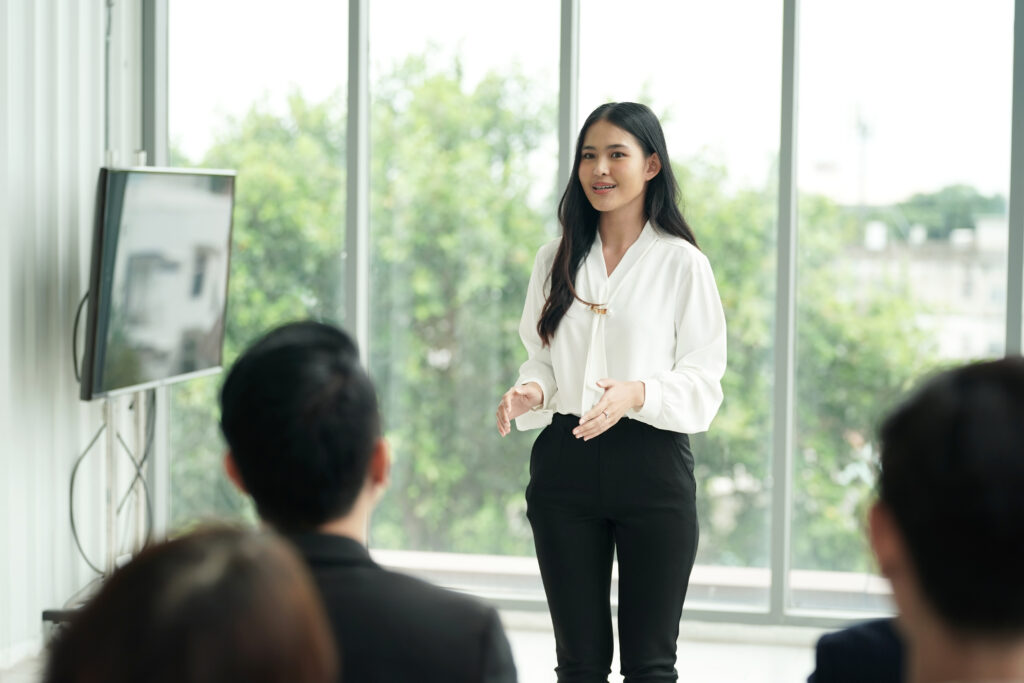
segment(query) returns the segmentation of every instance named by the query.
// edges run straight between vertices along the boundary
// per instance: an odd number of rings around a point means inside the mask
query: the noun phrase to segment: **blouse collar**
[[[648,219],[636,240],[630,245],[610,276],[607,273],[606,265],[603,254],[603,245],[599,230],[596,231],[595,239],[587,259],[587,268],[594,283],[602,283],[607,282],[610,290],[614,290],[617,285],[648,250],[657,238],[656,230]]]

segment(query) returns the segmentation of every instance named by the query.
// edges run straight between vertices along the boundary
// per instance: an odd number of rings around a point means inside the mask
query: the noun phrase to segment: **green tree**
[[[933,350],[916,323],[921,309],[905,281],[862,281],[843,258],[848,248],[857,243],[857,219],[826,198],[810,196],[802,198],[799,240],[796,367],[796,450],[794,454],[792,562],[796,568],[863,571],[872,569],[865,537],[866,508],[872,499],[877,458],[877,425],[883,414],[899,400],[930,361]]]
[[[535,251],[552,233],[547,199],[553,189],[554,175],[538,178],[529,166],[537,149],[556,127],[552,95],[538,94],[523,76],[490,74],[472,87],[464,81],[457,63],[448,71],[431,70],[422,58],[408,59],[377,84],[372,112],[371,370],[380,390],[389,435],[395,447],[394,485],[376,516],[374,542],[390,546],[437,550],[529,554],[533,545],[525,523],[523,495],[531,435],[516,433],[500,440],[493,423],[494,405],[513,380],[522,355],[517,329]]]
[[[409,58],[376,82],[371,115],[371,365],[395,459],[393,483],[375,518],[373,541],[376,546],[471,552],[532,554],[523,496],[530,446],[536,432],[498,438],[493,423],[493,405],[511,382],[524,355],[516,329],[534,256],[539,245],[556,235],[552,93],[540,92],[519,73],[491,74],[470,85],[457,64],[439,70],[423,58]],[[879,413],[903,391],[923,363],[913,306],[900,283],[881,283],[852,292],[839,262],[858,230],[855,218],[824,197],[801,199],[798,377],[798,439],[794,553],[796,567],[864,570],[867,565],[858,518],[870,496],[873,429]],[[259,102],[242,118],[229,122],[201,163],[239,169],[225,362],[272,325],[302,317],[341,321],[345,112],[338,96],[313,104],[295,93],[283,113]],[[677,168],[686,198],[684,209],[715,269],[729,325],[729,368],[724,381],[726,401],[710,432],[695,439],[702,531],[700,563],[765,566],[768,560],[775,252],[775,189],[770,186],[727,191],[726,169],[691,159]],[[215,393],[220,380],[190,382],[174,390],[174,521],[181,523],[197,516],[250,514],[220,475]]]
[[[799,207],[796,399],[796,465],[794,469],[793,564],[800,568],[858,570],[869,569],[860,520],[872,493],[872,441],[879,413],[893,403],[920,369],[920,334],[915,330],[914,305],[900,283],[871,283],[853,294],[841,265],[845,247],[856,242],[857,219],[825,196],[802,196]],[[771,186],[741,189],[726,195],[727,169],[690,159],[677,170],[686,200],[684,210],[714,268],[728,323],[729,364],[723,383],[725,402],[710,431],[694,440],[702,535],[697,562],[711,564],[768,566],[772,429],[776,206],[776,189]]]
[[[866,218],[879,219],[894,227],[906,237],[910,226],[920,225],[925,227],[929,240],[945,240],[955,228],[974,229],[977,216],[988,214],[1006,214],[1006,199],[998,194],[987,196],[980,193],[976,188],[962,184],[948,186],[931,193],[917,193],[906,200],[887,207],[873,207],[866,214]]]
[[[340,322],[342,302],[342,247],[344,231],[344,111],[337,96],[313,105],[296,93],[289,97],[285,113],[275,113],[267,102],[256,102],[243,118],[230,121],[203,158],[201,166],[237,169],[228,311],[224,348],[224,367],[228,367],[238,354],[262,333],[283,322],[307,317]],[[222,379],[212,376],[172,388],[172,484],[173,490],[172,525],[183,525],[202,517],[254,517],[245,499],[238,495],[222,473],[223,444],[217,425],[216,394]]]

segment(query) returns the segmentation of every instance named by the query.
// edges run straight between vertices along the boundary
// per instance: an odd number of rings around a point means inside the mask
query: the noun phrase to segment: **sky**
[[[1009,173],[1013,6],[1012,0],[802,0],[799,34],[798,180],[801,191],[823,193],[842,203],[886,204],[956,183],[971,184],[986,194],[1007,193]],[[679,164],[698,157],[726,166],[732,186],[762,186],[771,179],[779,142],[782,24],[782,0],[633,0],[581,0],[579,120],[606,100],[642,99],[662,116],[671,156]],[[335,91],[344,93],[347,70],[347,3],[340,0],[295,0],[287,4],[265,0],[174,0],[170,4],[170,126],[172,141],[197,160],[227,116],[241,114],[259,97],[279,104],[290,89],[299,89],[309,98],[320,99]],[[470,83],[490,69],[519,68],[535,82],[538,95],[557,103],[560,5],[553,0],[526,0],[513,4],[468,0],[370,0],[370,80],[404,57],[435,45],[440,59],[459,54]]]

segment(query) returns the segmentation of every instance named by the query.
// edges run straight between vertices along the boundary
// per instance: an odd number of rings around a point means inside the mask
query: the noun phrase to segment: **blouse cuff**
[[[517,385],[524,385],[533,382],[537,383],[540,387],[543,394],[542,402],[530,410],[534,411],[540,411],[548,409],[550,405],[550,390],[544,381],[534,377],[522,378],[522,377],[517,381]]]
[[[644,382],[645,392],[645,398],[644,403],[640,408],[635,411],[636,416],[644,421],[649,423],[653,421],[661,414],[663,405],[663,390],[661,381],[654,378],[646,378],[640,381]]]

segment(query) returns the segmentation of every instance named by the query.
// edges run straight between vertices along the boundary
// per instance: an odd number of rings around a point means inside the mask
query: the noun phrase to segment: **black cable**
[[[137,460],[120,433],[115,436],[133,464],[135,473],[129,486],[117,509],[117,514],[120,515],[122,508],[132,494],[136,481],[141,482],[146,508],[146,528],[144,546],[148,546],[152,539],[154,528],[154,522],[152,496],[147,480],[142,471],[150,456],[155,435],[155,393],[151,389],[147,393],[147,423],[145,429],[145,443],[141,459]],[[74,494],[78,471],[83,461],[107,427],[105,423],[99,429],[83,452],[77,457],[72,470],[69,491],[69,500],[70,522],[72,536],[79,553],[88,566],[102,577],[106,573],[90,560],[83,547],[78,533],[74,509]],[[116,539],[108,539],[108,543],[114,543]]]
[[[80,541],[75,520],[74,505],[74,496],[75,484],[78,470],[85,457],[95,444],[108,425],[103,424],[99,429],[84,451],[80,454],[76,460],[72,470],[69,491],[69,500],[70,522],[71,530],[74,542],[82,558],[91,569],[98,574],[102,575],[105,573],[91,561],[85,552]]]
[[[77,597],[81,595],[97,584],[97,583],[102,581],[104,577],[102,575],[93,578],[85,585],[73,593],[65,602],[63,606],[64,609],[69,609],[72,605]]]
[[[72,338],[72,347],[73,363],[76,380],[80,383],[81,379],[77,347],[78,329],[81,313],[89,295],[88,289],[83,296],[78,306],[74,320]]]
[[[125,442],[120,433],[118,433],[117,438],[131,461],[132,461],[135,468],[135,474],[128,488],[117,509],[117,514],[120,515],[122,508],[134,491],[135,482],[139,481],[143,488],[146,507],[146,531],[144,544],[148,544],[152,534],[153,528],[152,500],[148,483],[145,477],[142,473],[142,467],[148,455],[145,451],[149,449],[144,447],[144,454],[140,460],[136,460],[133,454]]]
[[[132,493],[136,481],[141,481],[144,489],[147,513],[147,525],[144,546],[148,546],[151,541],[154,527],[151,492],[148,486],[148,482],[142,470],[150,456],[155,435],[155,390],[146,390],[146,411],[145,442],[141,458],[137,461],[119,433],[117,437],[122,446],[132,461],[135,468],[135,474],[117,508],[117,513],[120,514],[123,507]]]

